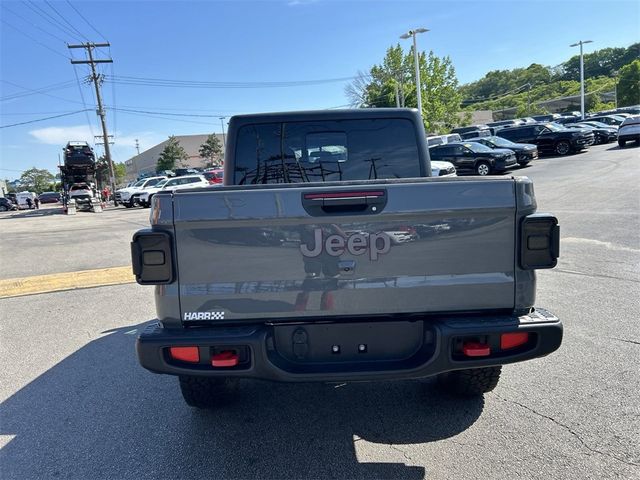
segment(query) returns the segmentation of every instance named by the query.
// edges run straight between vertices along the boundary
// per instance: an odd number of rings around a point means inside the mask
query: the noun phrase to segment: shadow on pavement
[[[640,147],[640,142],[633,142],[629,141],[625,146],[626,147],[621,147],[617,144],[615,144],[611,147],[606,149],[608,150],[606,151],[617,150],[623,150],[632,148],[637,147],[635,148]]]
[[[243,381],[237,402],[217,411],[199,411],[186,407],[180,395],[176,378],[151,374],[137,365],[134,349],[134,326],[117,330],[88,344],[47,371],[5,401],[0,408],[0,433],[13,437],[0,452],[2,479],[54,477],[93,478],[373,478],[422,478],[428,473],[423,466],[412,466],[410,457],[403,455],[401,445],[430,442],[454,436],[471,426],[481,414],[484,404],[482,399],[462,400],[440,394],[427,382],[358,383],[340,386],[325,384],[278,384],[255,381]],[[369,463],[373,452],[376,458],[392,458],[402,463]],[[367,441],[364,459],[362,448],[358,457],[358,442]],[[391,444],[400,445],[390,449],[381,444]]]
[[[0,219],[5,219],[25,218],[46,216],[57,215],[62,215],[63,213],[62,207],[57,208],[45,208],[26,210],[17,210],[9,212],[3,212],[4,214],[0,216]]]

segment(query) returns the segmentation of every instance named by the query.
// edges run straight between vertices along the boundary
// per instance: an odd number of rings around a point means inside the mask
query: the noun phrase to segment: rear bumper
[[[636,133],[632,133],[619,135],[617,137],[618,141],[640,141],[640,132]]]
[[[463,315],[417,319],[409,321],[375,321],[327,324],[307,324],[255,325],[232,327],[197,327],[178,329],[165,329],[158,323],[149,324],[140,334],[135,344],[140,364],[145,368],[156,373],[218,377],[239,377],[291,382],[384,380],[422,378],[453,370],[501,365],[523,361],[547,355],[558,349],[562,341],[563,330],[560,320],[550,313],[540,309],[528,315],[518,316],[501,315],[467,316]],[[171,359],[168,348],[178,346],[198,346],[200,362],[186,363]],[[209,361],[213,353],[228,350],[240,352],[241,363],[233,367],[213,367]],[[483,341],[492,348],[489,356],[471,357],[461,354],[462,341]],[[517,348],[501,350],[500,334],[513,332],[529,333],[529,342]],[[343,354],[334,356],[330,354],[333,345],[339,345]],[[368,352],[358,352],[359,345],[368,345]],[[389,335],[389,329],[397,330],[398,335]]]
[[[592,133],[590,136],[580,137],[571,141],[571,145],[574,150],[579,150],[586,149],[595,143],[595,137]]]

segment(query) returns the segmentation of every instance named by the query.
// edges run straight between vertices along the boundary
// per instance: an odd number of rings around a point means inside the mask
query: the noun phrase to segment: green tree
[[[54,175],[46,169],[40,169],[33,167],[23,172],[20,178],[21,184],[28,190],[39,194],[46,190],[55,179]]]
[[[345,92],[353,106],[362,107],[390,107],[399,105],[416,108],[417,104],[417,94],[415,86],[415,64],[413,48],[406,54],[399,44],[388,48],[382,64],[373,66],[367,74],[361,74],[346,88]],[[432,132],[447,131],[461,121],[459,115],[461,99],[454,67],[449,57],[439,57],[430,51],[428,55],[421,51],[418,58],[420,72],[423,103],[423,117],[427,131]]]
[[[110,185],[110,172],[108,163],[105,156],[100,156],[96,162],[96,176],[98,184],[102,187],[106,185]],[[124,163],[120,163],[114,162],[114,169],[115,181],[116,185],[121,184],[126,176],[126,168]]]
[[[613,76],[615,71],[619,70],[625,65],[640,57],[640,43],[635,43],[628,47],[605,48],[589,53],[584,54],[584,67],[585,77]],[[579,80],[579,55],[575,55],[560,66],[560,80]]]
[[[188,159],[188,155],[175,136],[169,136],[167,143],[161,153],[157,162],[156,171],[173,170],[176,166],[176,164],[181,164]]]
[[[220,164],[222,155],[222,148],[221,144],[219,140],[215,134],[210,134],[204,144],[200,145],[199,154],[201,158],[203,158],[205,167],[212,167]]]
[[[619,72],[619,76],[617,89],[618,107],[640,104],[640,60],[637,59],[629,64],[622,67]]]

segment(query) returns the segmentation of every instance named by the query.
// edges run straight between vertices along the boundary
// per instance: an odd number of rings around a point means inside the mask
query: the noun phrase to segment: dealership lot
[[[538,304],[554,311],[565,323],[565,340],[560,350],[549,357],[505,368],[499,387],[482,401],[451,398],[432,388],[433,381],[335,385],[296,385],[244,382],[237,402],[222,410],[204,413],[184,406],[173,377],[158,377],[138,367],[133,348],[136,332],[155,315],[151,288],[131,283],[0,299],[0,325],[2,364],[0,379],[0,461],[3,478],[189,478],[194,477],[283,478],[464,478],[486,476],[493,478],[630,478],[640,476],[640,382],[638,375],[640,336],[636,318],[640,305],[640,147],[621,149],[610,143],[570,157],[542,158],[517,173],[533,178],[540,210],[556,213],[562,228],[561,259],[556,269],[538,273]],[[50,210],[0,214],[4,242],[0,246],[0,280],[100,269],[104,271],[128,265],[130,234],[147,225],[148,210],[116,208],[97,214],[59,215]]]

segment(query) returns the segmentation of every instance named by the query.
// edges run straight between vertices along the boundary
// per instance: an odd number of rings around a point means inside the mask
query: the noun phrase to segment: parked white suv
[[[441,177],[450,177],[457,176],[456,170],[453,164],[447,161],[443,161],[431,160],[432,176],[436,177],[440,176]]]
[[[144,207],[149,207],[152,196],[160,191],[174,191],[184,189],[200,187],[207,187],[211,186],[208,180],[202,175],[188,175],[172,178],[158,183],[152,187],[144,189],[139,196],[139,203]]]
[[[146,188],[154,186],[161,181],[168,178],[165,176],[158,176],[154,177],[150,177],[142,179],[133,184],[132,186],[116,190],[115,195],[116,201],[123,204],[127,208],[133,207],[139,200],[139,194]]]

